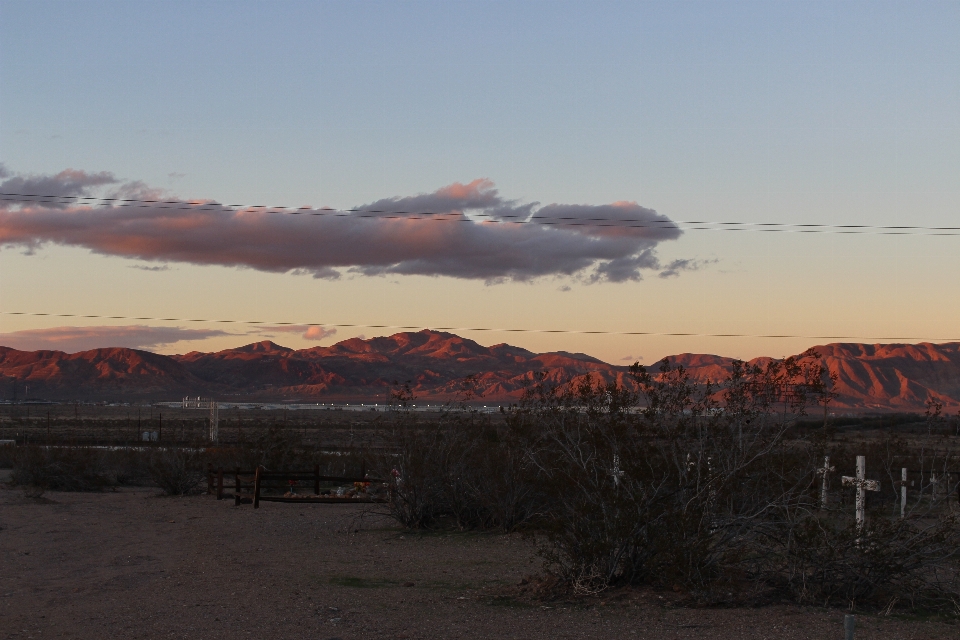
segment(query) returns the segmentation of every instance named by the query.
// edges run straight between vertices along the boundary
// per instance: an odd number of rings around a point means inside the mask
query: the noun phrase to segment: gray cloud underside
[[[395,274],[441,276],[497,282],[507,280],[524,281],[547,276],[579,276],[585,280],[619,282],[641,279],[642,271],[663,269],[655,250],[660,242],[677,239],[682,233],[670,219],[630,201],[603,205],[523,204],[502,198],[490,180],[477,180],[467,184],[454,184],[429,194],[384,199],[357,208],[409,213],[382,219],[351,215],[346,217],[278,214],[254,210],[211,210],[210,202],[187,209],[152,207],[100,207],[0,202],[0,244],[33,250],[47,243],[86,248],[97,253],[144,260],[253,268],[261,271],[309,273],[318,278],[339,278],[344,272],[371,275]],[[140,183],[120,183],[109,173],[88,174],[70,169],[55,176],[14,176],[0,184],[3,192],[84,195],[106,187],[126,198],[157,194]],[[427,212],[442,221],[413,220],[408,215]],[[531,219],[577,226],[512,223]],[[685,265],[678,260],[666,268],[670,276]]]

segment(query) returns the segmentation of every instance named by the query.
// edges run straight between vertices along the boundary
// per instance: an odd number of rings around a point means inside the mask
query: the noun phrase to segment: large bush
[[[154,483],[167,495],[187,495],[199,493],[201,484],[205,479],[205,475],[199,455],[193,451],[175,447],[169,447],[157,451],[153,453],[149,468],[151,477]]]
[[[70,491],[95,491],[114,484],[115,479],[107,463],[105,452],[96,449],[75,447],[50,447],[32,445],[17,447],[13,455],[13,468],[11,481],[15,485],[35,487],[45,490]]]
[[[537,531],[548,570],[575,592],[595,592],[618,584],[645,584],[682,590],[707,603],[747,594],[817,603],[928,606],[960,601],[957,577],[960,529],[948,502],[955,485],[943,480],[956,459],[943,447],[914,452],[891,438],[866,447],[872,468],[888,477],[865,529],[856,529],[850,490],[841,491],[836,478],[828,478],[840,500],[821,510],[819,468],[826,453],[852,474],[855,452],[831,442],[829,430],[796,429],[810,406],[829,403],[831,379],[815,352],[753,366],[740,363],[717,385],[702,384],[665,361],[655,373],[635,365],[627,379],[605,383],[589,377],[559,385],[540,375],[500,426],[462,407],[445,415],[439,423],[421,424],[406,409],[412,400],[408,389],[398,392],[392,441],[395,451],[382,457],[380,468],[393,476],[391,514],[403,525],[416,528],[448,526],[511,530],[522,525]],[[906,518],[899,519],[899,465],[936,473],[939,494],[922,482],[911,492],[913,503]]]
[[[529,524],[537,518],[542,505],[542,493],[531,475],[535,471],[526,451],[525,443],[516,431],[503,425],[494,426],[488,417],[469,407],[469,401],[477,399],[474,380],[466,378],[458,400],[447,407],[436,423],[421,423],[410,409],[415,399],[406,384],[393,393],[394,407],[392,422],[388,425],[390,449],[374,459],[374,471],[379,477],[387,479],[390,485],[389,514],[406,527],[424,529],[447,525],[463,529],[497,529],[508,532]]]

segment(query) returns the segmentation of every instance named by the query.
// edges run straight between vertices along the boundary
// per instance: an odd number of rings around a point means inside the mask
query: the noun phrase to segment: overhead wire
[[[686,220],[626,218],[522,215],[514,214],[491,214],[472,212],[467,216],[458,211],[439,212],[352,208],[346,209],[260,205],[227,204],[178,200],[146,199],[11,193],[0,192],[0,200],[51,205],[77,204],[82,206],[119,208],[126,207],[176,210],[230,212],[259,211],[266,213],[286,215],[376,219],[430,220],[435,221],[475,223],[477,218],[484,218],[486,222],[505,224],[535,224],[547,226],[640,228],[670,230],[733,231],[875,235],[960,236],[960,227],[944,227],[913,225],[877,225]]]
[[[175,200],[120,198],[11,193],[0,192],[0,200],[46,204],[70,204],[62,199],[86,206],[132,207],[183,210],[235,212],[249,210],[260,210],[266,213],[318,216],[475,222],[474,217],[486,217],[492,222],[512,224],[533,224],[569,226],[731,231],[947,236],[960,235],[960,227],[854,225],[709,221],[646,220],[633,218],[589,218],[528,216],[521,220],[503,220],[514,216],[473,213],[471,217],[451,217],[452,212],[428,212],[353,208],[345,209],[228,204]],[[589,330],[561,329],[468,327],[342,323],[331,323],[222,319],[179,318],[10,311],[0,311],[2,315],[114,320],[228,324],[242,324],[254,326],[287,326],[484,332],[598,335],[725,338],[842,340],[915,341],[922,340],[942,342],[960,341],[960,338],[942,338],[836,335],[764,334]],[[679,225],[717,225],[711,227],[681,226]],[[632,224],[596,224],[604,222]]]
[[[819,335],[715,333],[628,331],[522,328],[463,327],[443,326],[403,325],[314,322],[186,318],[64,313],[12,311],[0,311],[0,315],[84,319],[192,323],[231,324],[270,327],[313,327],[409,330],[419,331],[426,330],[435,331],[511,333],[566,334],[589,335],[686,337],[723,338],[791,339],[837,340],[916,341],[941,342],[960,342],[960,337],[948,338],[890,336]]]

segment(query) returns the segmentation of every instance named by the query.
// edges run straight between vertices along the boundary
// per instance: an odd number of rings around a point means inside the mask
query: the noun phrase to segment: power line
[[[803,223],[772,223],[729,221],[683,221],[596,217],[592,218],[503,215],[473,213],[468,217],[450,212],[403,211],[352,208],[346,209],[229,204],[208,202],[202,203],[179,200],[161,200],[11,193],[0,193],[0,200],[17,202],[61,205],[70,204],[118,208],[124,207],[200,211],[234,212],[252,210],[272,214],[377,219],[423,220],[473,223],[477,217],[499,224],[535,224],[551,226],[675,229],[681,230],[851,234],[858,235],[897,235],[960,236],[960,227],[941,227],[910,225],[852,225]]]
[[[422,330],[468,332],[561,334],[596,335],[682,337],[782,339],[906,341],[960,342],[960,338],[889,337],[838,335],[747,334],[727,333],[664,332],[586,330],[511,328],[419,326],[345,323],[328,323],[225,319],[209,319],[81,314],[8,311],[0,311],[0,315],[111,320],[171,322],[225,324],[238,324],[262,326],[280,326],[389,329],[396,330]]]

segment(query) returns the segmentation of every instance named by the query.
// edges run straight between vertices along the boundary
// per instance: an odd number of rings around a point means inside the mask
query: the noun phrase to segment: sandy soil
[[[461,534],[420,536],[402,532],[377,519],[360,519],[359,505],[297,505],[265,503],[259,510],[206,496],[164,499],[151,489],[129,489],[99,494],[48,493],[38,500],[26,498],[21,490],[1,489],[0,494],[0,638],[226,638],[329,639],[374,638],[764,638],[842,638],[842,611],[780,606],[755,609],[683,609],[660,605],[652,592],[622,592],[606,600],[539,604],[499,596],[540,567],[529,542],[515,536]],[[857,639],[927,639],[960,637],[960,626],[859,615]]]

